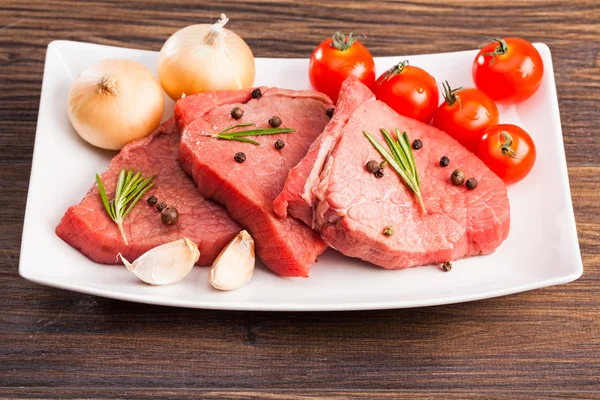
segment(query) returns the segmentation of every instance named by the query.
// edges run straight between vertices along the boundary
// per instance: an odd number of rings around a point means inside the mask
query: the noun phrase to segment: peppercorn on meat
[[[318,92],[289,90],[262,87],[248,90],[205,93],[186,97],[178,101],[175,108],[175,115],[181,134],[179,159],[183,167],[194,179],[201,193],[225,206],[234,220],[248,230],[254,239],[258,256],[268,268],[283,276],[307,276],[311,266],[326,247],[317,233],[294,218],[278,218],[273,211],[273,199],[282,189],[288,173],[305,154],[330,120],[326,111],[333,106],[330,99]],[[266,129],[287,129],[286,133],[266,134]],[[244,130],[257,130],[264,133],[251,136],[244,135]],[[244,112],[231,112],[237,108]]]

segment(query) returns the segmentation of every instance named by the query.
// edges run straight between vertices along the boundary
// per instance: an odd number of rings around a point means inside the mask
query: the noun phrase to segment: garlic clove
[[[252,276],[254,270],[255,262],[254,240],[246,230],[243,230],[223,249],[213,264],[209,271],[209,282],[215,289],[222,290],[233,290],[242,286],[248,282]]]
[[[199,258],[200,254],[196,244],[187,238],[181,239],[158,246],[146,252],[132,263],[128,261],[119,253],[118,255],[122,260],[126,267],[140,279],[145,282],[152,285],[169,285],[177,282],[184,278],[191,270]]]

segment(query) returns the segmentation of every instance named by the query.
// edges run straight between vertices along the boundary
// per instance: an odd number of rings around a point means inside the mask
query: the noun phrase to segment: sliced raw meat
[[[149,136],[127,145],[113,158],[107,171],[101,175],[109,199],[113,198],[118,175],[122,168],[141,170],[144,176],[155,175],[155,185],[136,205],[124,220],[124,228],[130,245],[125,245],[116,225],[109,217],[101,201],[96,184],[94,184],[80,203],[68,209],[56,229],[57,235],[95,262],[110,264],[117,263],[117,254],[120,253],[131,262],[145,252],[161,244],[187,237],[198,245],[200,252],[199,265],[210,265],[222,249],[241,229],[229,216],[224,208],[201,196],[194,183],[181,168],[178,161],[179,135],[173,119],[170,119]],[[146,200],[151,195],[155,195],[158,199],[176,207],[180,213],[176,225],[168,226],[162,223],[160,214],[155,207],[148,204]]]
[[[346,255],[360,258],[385,268],[398,269],[459,259],[464,257],[493,252],[508,236],[510,221],[509,203],[504,183],[475,156],[447,134],[433,127],[399,115],[383,103],[374,99],[367,88],[358,81],[350,79],[343,86],[334,118],[308,154],[311,159],[301,161],[291,173],[283,191],[275,202],[278,213],[283,216],[287,212],[318,229],[326,243]],[[408,134],[410,139],[422,139],[423,148],[413,151],[421,183],[421,189],[427,213],[423,215],[414,194],[390,167],[386,167],[384,178],[378,179],[364,168],[369,160],[383,161],[381,156],[362,133],[367,130],[385,145],[379,128],[385,128],[392,132],[397,127]],[[464,171],[467,178],[474,177],[478,182],[477,189],[469,191],[464,185],[458,187],[450,182],[451,171],[458,168]],[[390,237],[383,235],[384,227],[393,225],[396,234]],[[447,156],[451,161],[450,166],[444,169],[439,163],[441,156]]]
[[[287,90],[275,88],[261,88],[262,97],[254,99],[251,95],[252,90],[233,92],[217,92],[189,96],[178,101],[175,110],[176,119],[181,132],[180,161],[185,170],[193,177],[203,195],[225,205],[233,219],[249,230],[255,240],[258,257],[273,271],[283,276],[307,276],[310,267],[326,247],[318,234],[294,218],[278,218],[273,211],[273,199],[282,189],[289,171],[306,153],[310,145],[321,132],[329,121],[325,111],[333,105],[328,97],[316,92]],[[268,120],[274,115],[279,116],[283,127],[294,128],[294,133],[252,137],[260,146],[233,141],[219,140],[210,136],[236,124],[255,123],[257,128],[269,128]],[[233,107],[241,107],[244,112],[242,119],[235,120],[229,115]],[[247,158],[242,164],[233,160],[236,152],[244,152]],[[278,139],[284,140],[285,147],[278,151],[273,143]]]
[[[314,141],[305,157],[290,171],[283,190],[274,201],[274,210],[277,215],[285,217],[288,213],[308,225],[313,227],[313,207],[316,203],[312,188],[319,183],[320,173],[331,150],[335,145],[343,131],[344,126],[349,116],[365,101],[374,99],[374,95],[365,85],[351,84],[350,78],[341,88],[339,97],[344,97],[344,102],[338,102],[333,118],[319,137]]]

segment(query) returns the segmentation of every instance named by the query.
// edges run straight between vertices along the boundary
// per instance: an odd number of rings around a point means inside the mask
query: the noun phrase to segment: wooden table
[[[388,1],[241,1],[192,3],[188,0],[121,2],[82,1],[2,0],[0,7],[0,249],[0,397],[62,397],[91,396],[113,398],[146,396],[160,398],[302,398],[505,399],[597,398],[600,387],[600,140],[600,5],[597,0],[516,0]],[[553,52],[572,194],[585,270],[582,278],[573,283],[495,299],[440,307],[369,312],[305,313],[267,313],[188,310],[128,303],[42,287],[18,277],[17,266],[46,47],[51,40],[64,39],[157,50],[171,33],[187,24],[214,21],[222,11],[232,19],[231,27],[245,38],[259,57],[308,57],[316,44],[336,30],[366,33],[366,43],[375,55],[413,54],[472,49],[486,36],[516,35],[547,43]]]

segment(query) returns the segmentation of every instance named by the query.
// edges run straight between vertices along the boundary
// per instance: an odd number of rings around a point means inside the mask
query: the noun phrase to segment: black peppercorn
[[[415,139],[412,144],[412,148],[415,150],[418,150],[422,148],[423,146],[423,144],[421,140],[419,139]]]
[[[159,202],[156,206],[157,210],[162,212],[166,207],[167,209],[167,204],[164,202],[163,201]]]
[[[252,91],[252,98],[257,99],[261,97],[262,95],[262,94],[261,90],[257,88]]]
[[[280,126],[282,122],[280,118],[281,117],[276,116],[272,116],[268,121],[271,126],[275,128]]]
[[[465,180],[465,176],[463,171],[457,169],[452,172],[451,177],[451,181],[454,185],[459,186],[463,184]]]
[[[174,225],[178,220],[179,215],[178,210],[174,207],[168,207],[164,209],[163,209],[161,213],[161,219],[164,224],[169,225]]]
[[[235,153],[234,160],[239,163],[243,163],[246,159],[246,157],[245,153],[241,152]]]
[[[157,204],[158,199],[153,195],[151,195],[147,200],[148,204],[152,205],[153,206]]]
[[[472,190],[474,190],[477,186],[478,183],[476,179],[474,178],[470,178],[466,181],[466,185],[467,189]]]
[[[383,233],[384,235],[389,237],[394,235],[395,232],[394,229],[393,225],[389,225],[384,228]]]
[[[238,120],[243,117],[244,112],[241,108],[237,107],[234,107],[231,111],[231,117],[236,120]]]
[[[328,108],[326,111],[326,115],[330,118],[332,118],[334,113],[334,108]]]
[[[442,156],[440,160],[440,163],[439,163],[441,167],[447,167],[450,163],[450,159],[446,156]]]
[[[378,178],[382,178],[384,175],[384,170],[381,168],[379,168],[374,174],[375,177]]]
[[[367,162],[365,167],[368,172],[371,173],[375,173],[380,169],[380,165],[377,161],[371,160]]]
[[[280,139],[277,139],[274,144],[274,146],[277,150],[281,150],[285,145],[284,141]]]
[[[448,272],[452,270],[452,263],[449,261],[442,263],[442,268],[444,272]]]

